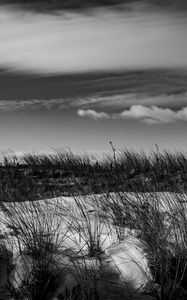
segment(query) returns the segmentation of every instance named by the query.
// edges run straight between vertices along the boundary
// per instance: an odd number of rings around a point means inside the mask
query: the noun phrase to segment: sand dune
[[[142,290],[152,279],[149,263],[146,251],[146,244],[139,239],[137,231],[127,227],[121,228],[113,223],[113,219],[107,210],[102,207],[107,203],[113,203],[113,201],[130,201],[137,204],[142,205],[156,201],[158,209],[162,212],[173,211],[177,210],[179,204],[184,210],[186,205],[187,196],[183,194],[165,193],[148,193],[144,194],[126,193],[110,194],[104,194],[75,197],[62,197],[47,199],[31,202],[1,203],[0,215],[1,231],[1,239],[8,250],[13,253],[13,260],[16,266],[11,276],[13,284],[21,285],[25,276],[29,275],[32,263],[29,258],[25,264],[21,253],[28,247],[27,241],[37,238],[37,234],[45,240],[53,243],[57,242],[60,244],[58,251],[53,258],[64,263],[64,259],[71,266],[66,276],[70,276],[75,266],[69,259],[66,254],[68,249],[72,251],[77,258],[77,262],[82,269],[94,267],[98,271],[101,266],[101,261],[107,268],[117,273],[118,282],[125,283],[135,290]],[[98,244],[104,255],[100,261],[98,258],[93,259],[89,258],[90,248]],[[119,230],[123,235],[123,241],[119,242],[119,238],[118,234]],[[59,290],[63,290],[64,286],[59,286]],[[30,255],[28,251],[26,255]],[[20,260],[22,262],[20,268]]]

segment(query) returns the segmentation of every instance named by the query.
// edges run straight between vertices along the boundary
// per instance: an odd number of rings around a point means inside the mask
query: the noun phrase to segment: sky
[[[19,153],[30,151],[50,152],[56,149],[70,149],[75,153],[93,153],[98,155],[111,151],[109,141],[113,142],[117,150],[128,148],[138,151],[143,150],[147,152],[155,148],[156,143],[160,149],[187,151],[186,131],[187,127],[187,83],[187,7],[186,2],[181,0],[149,1],[112,0],[106,1],[85,1],[81,0],[63,1],[59,0],[35,1],[10,1],[0,1],[0,140],[0,152],[12,151]]]

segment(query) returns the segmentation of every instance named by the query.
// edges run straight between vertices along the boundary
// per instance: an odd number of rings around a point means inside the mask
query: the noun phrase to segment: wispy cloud
[[[42,3],[41,0],[26,0],[28,1],[22,0],[0,0],[0,2],[11,4],[17,4],[21,6],[27,10],[31,10],[32,9],[38,11],[46,11],[52,10],[56,11],[61,10],[82,10],[91,8],[96,7],[102,7],[106,6],[113,7],[120,5],[120,8],[130,9],[135,8],[142,6],[148,8],[152,8],[154,5],[159,7],[163,7],[164,9],[169,8],[174,8],[183,9],[187,8],[186,0],[159,1],[157,0],[129,0],[102,0],[98,1],[92,0],[87,1],[77,0],[57,0],[53,1],[49,0],[46,0]]]
[[[75,101],[75,106],[81,106],[81,107],[86,109],[91,107],[96,109],[100,108],[111,109],[119,109],[128,108],[133,105],[155,106],[164,107],[170,107],[170,108],[178,106],[179,107],[186,106],[187,104],[187,92],[183,93],[175,94],[159,94],[159,91],[157,91],[158,95],[154,95],[139,92],[140,93],[127,93],[115,95],[97,96],[92,96],[88,97],[80,98]]]
[[[0,100],[0,112],[7,112],[22,111],[26,111],[43,110],[47,110],[56,108],[60,108],[62,109],[66,107],[70,104],[70,100],[67,106],[66,100],[67,101],[66,99],[52,99],[48,100],[44,99],[31,99],[29,100]]]
[[[141,107],[160,107],[160,109],[164,109],[169,108],[173,110],[180,109],[187,106],[187,93],[178,94],[170,95],[161,95],[153,96],[149,95],[132,93],[133,94],[123,94],[115,95],[103,96],[77,97],[68,97],[52,99],[47,99],[7,100],[0,100],[0,112],[20,111],[49,110],[55,109],[59,110],[68,109],[79,109],[79,115],[83,116],[87,115],[88,116],[99,110],[104,111],[102,116],[99,112],[100,118],[105,117],[110,115],[108,113],[112,114],[127,109],[124,111],[129,111],[128,109],[136,108]]]
[[[187,38],[186,33],[187,23],[185,18],[180,15],[169,14],[158,11],[140,12],[135,11],[129,12],[119,12],[103,9],[94,11],[89,15],[71,13],[47,14],[18,11],[5,8],[2,6],[0,12],[0,67],[33,73],[46,74],[54,73],[56,74],[70,72],[82,72],[104,70],[111,70],[162,67],[187,67]]]
[[[97,112],[94,110],[90,110],[92,109],[85,110],[79,109],[77,112],[80,117],[88,117],[95,120],[102,119],[108,119],[109,117],[109,115],[107,113],[103,112]]]
[[[140,105],[132,105],[129,110],[125,110],[119,113],[111,113],[111,114],[103,112],[98,112],[94,110],[78,110],[77,112],[79,116],[84,117],[88,117],[96,120],[99,119],[122,119],[126,120],[131,119],[137,120],[144,123],[151,124],[164,124],[173,123],[179,121],[187,121],[187,107],[182,108],[181,110],[175,111],[168,108],[162,108],[154,106],[149,107]]]

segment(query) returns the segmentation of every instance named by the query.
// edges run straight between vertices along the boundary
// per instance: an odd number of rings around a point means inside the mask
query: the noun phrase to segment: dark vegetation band
[[[23,201],[43,198],[44,197],[55,197],[61,195],[67,196],[97,193],[102,193],[123,191],[130,192],[148,192],[161,191],[175,192],[187,190],[187,155],[183,153],[179,152],[160,151],[159,149],[148,154],[141,151],[141,153],[129,150],[126,150],[116,153],[113,148],[113,154],[107,155],[101,159],[95,156],[83,155],[76,155],[71,152],[58,152],[48,155],[25,154],[22,158],[10,155],[3,158],[0,167],[0,201]]]

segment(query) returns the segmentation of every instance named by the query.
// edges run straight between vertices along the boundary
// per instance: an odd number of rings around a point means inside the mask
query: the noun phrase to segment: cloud
[[[181,110],[181,107],[187,107],[187,93],[176,95],[163,95],[153,96],[137,94],[126,94],[106,96],[97,96],[77,98],[78,97],[68,97],[53,99],[44,99],[10,100],[0,100],[0,112],[22,111],[51,110],[75,109],[79,109],[79,116],[91,116],[96,119],[101,118],[108,118],[112,115],[124,117],[132,116],[134,113],[134,117],[143,110],[139,108],[147,108],[148,112],[150,111],[150,107],[159,107],[159,113],[166,112],[169,106],[170,110],[170,113],[175,109]],[[124,109],[124,113],[117,113]],[[152,110],[155,114],[156,109]],[[102,110],[102,112],[97,112],[98,110]]]
[[[28,100],[0,100],[0,112],[6,112],[21,111],[25,111],[44,110],[48,110],[56,108],[61,108],[59,109],[67,108],[71,102],[70,100],[68,104],[67,103],[67,99],[52,99],[48,100],[44,99],[32,99]]]
[[[144,7],[144,8],[163,7],[164,9],[169,8],[169,9],[174,8],[184,9],[187,8],[186,0],[159,1],[157,0],[113,0],[102,0],[98,1],[94,0],[85,1],[79,0],[46,0],[42,2],[41,0],[26,0],[28,1],[22,0],[0,0],[0,3],[4,4],[7,3],[9,4],[18,5],[27,10],[32,10],[48,12],[48,11],[69,10],[83,10],[95,7],[102,7],[106,6],[113,7],[120,5],[120,8],[130,9],[134,9]]]
[[[92,109],[85,110],[79,109],[77,112],[80,117],[87,117],[95,120],[102,119],[108,119],[109,117],[109,115],[107,113],[103,112],[97,112],[94,110],[90,110]]]
[[[164,124],[173,123],[179,121],[187,121],[187,107],[182,108],[181,110],[175,111],[168,108],[162,108],[154,106],[149,107],[140,105],[133,105],[127,110],[125,110],[119,113],[115,113],[97,112],[94,110],[90,110],[92,109],[85,110],[79,109],[77,112],[80,117],[87,117],[95,120],[100,119],[122,119],[126,120],[131,119],[137,120],[144,123],[149,124]]]
[[[132,105],[129,110],[124,110],[123,112],[114,115],[115,118],[130,119],[140,120],[142,122],[149,124],[164,124],[171,123],[179,121],[187,121],[187,107],[182,108],[181,110],[175,111],[172,110],[168,108],[161,108],[154,106],[148,107],[140,105]]]
[[[186,19],[181,14],[177,15],[161,12],[156,10],[152,12],[140,11],[115,11],[104,9],[98,9],[89,14],[73,13],[44,14],[40,13],[25,12],[8,8],[2,6],[0,10],[0,67],[9,69],[13,71],[17,71],[40,74],[57,74],[66,73],[117,70],[127,69],[164,68],[187,67],[187,39],[186,30],[187,24]]]
[[[85,108],[85,109],[91,107],[96,109],[100,108],[111,109],[119,109],[128,108],[133,105],[155,106],[164,107],[170,107],[170,108],[178,106],[178,107],[185,106],[187,105],[187,92],[183,93],[167,95],[168,94],[162,94],[154,95],[139,92],[140,93],[127,93],[114,95],[110,95],[102,96],[102,95],[86,97],[77,99],[75,102],[75,106],[79,106]]]
[[[104,96],[100,96],[78,97],[69,97],[49,99],[32,99],[22,100],[24,99],[16,100],[0,100],[0,112],[23,111],[49,110],[78,109],[80,110],[80,115],[86,112],[90,112],[104,111],[104,115],[101,114],[101,117],[106,118],[113,114],[116,115],[116,113],[125,109],[128,112],[129,107],[134,113],[138,107],[149,107],[151,106],[158,107],[161,109],[179,110],[183,107],[187,107],[187,92],[184,93],[171,95],[158,95],[154,96],[138,93],[124,94]],[[128,115],[126,112],[125,115]]]

